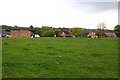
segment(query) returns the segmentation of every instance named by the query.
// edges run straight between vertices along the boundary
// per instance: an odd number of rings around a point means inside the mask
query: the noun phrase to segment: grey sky
[[[73,7],[74,7],[78,9],[85,8],[81,10],[83,10],[89,12],[102,12],[112,10],[117,10],[118,8],[118,2],[83,2],[76,0],[74,0],[74,2]]]

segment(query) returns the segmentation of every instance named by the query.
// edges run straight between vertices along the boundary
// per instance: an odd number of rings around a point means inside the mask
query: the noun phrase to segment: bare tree
[[[106,24],[104,22],[100,22],[99,24],[98,22],[97,29],[104,30],[106,29]]]

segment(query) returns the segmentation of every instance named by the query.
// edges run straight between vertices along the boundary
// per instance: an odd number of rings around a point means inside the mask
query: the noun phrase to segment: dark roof
[[[55,33],[64,32],[65,34],[69,34],[69,31],[67,30],[61,30],[59,31],[55,31]]]
[[[56,36],[62,36],[60,35],[63,31],[65,34],[70,34],[69,31],[65,30],[59,30],[61,31],[58,30],[56,31],[55,32]]]
[[[108,37],[116,37],[116,34],[114,33],[108,32],[103,33]]]

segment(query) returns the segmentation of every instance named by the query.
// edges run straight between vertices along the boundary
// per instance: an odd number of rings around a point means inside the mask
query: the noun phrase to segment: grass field
[[[3,67],[3,72],[2,74],[3,78],[114,78],[118,77],[118,39],[116,38],[93,39],[88,38],[3,38],[2,41],[2,52],[3,64],[2,69]]]

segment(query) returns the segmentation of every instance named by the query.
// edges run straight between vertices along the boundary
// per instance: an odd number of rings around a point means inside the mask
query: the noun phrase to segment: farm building
[[[83,37],[87,37],[89,35],[93,32],[95,32],[96,36],[98,36],[100,38],[104,38],[115,37],[119,37],[120,34],[115,32],[116,31],[109,30],[97,31],[99,30],[94,31],[96,30],[87,30],[83,32],[81,36]],[[94,34],[93,33],[93,35],[94,35]]]
[[[62,36],[70,37],[74,37],[74,35],[71,35],[68,30],[59,30],[55,31],[56,38],[57,37],[64,37]]]
[[[28,30],[11,30],[10,35],[12,37],[17,37],[20,38],[18,37],[23,38],[31,37],[32,36],[32,32]]]
[[[109,33],[111,32],[107,33],[103,33],[107,36],[105,37],[116,37],[116,34],[114,33]]]
[[[69,34],[68,31],[66,31],[60,30],[62,31],[55,31],[56,37],[62,37],[64,35]]]
[[[98,37],[95,32],[91,32],[86,36],[89,37],[94,38],[98,38]]]
[[[102,32],[99,37],[102,38],[108,38],[113,37],[117,37],[117,35],[113,32]]]

